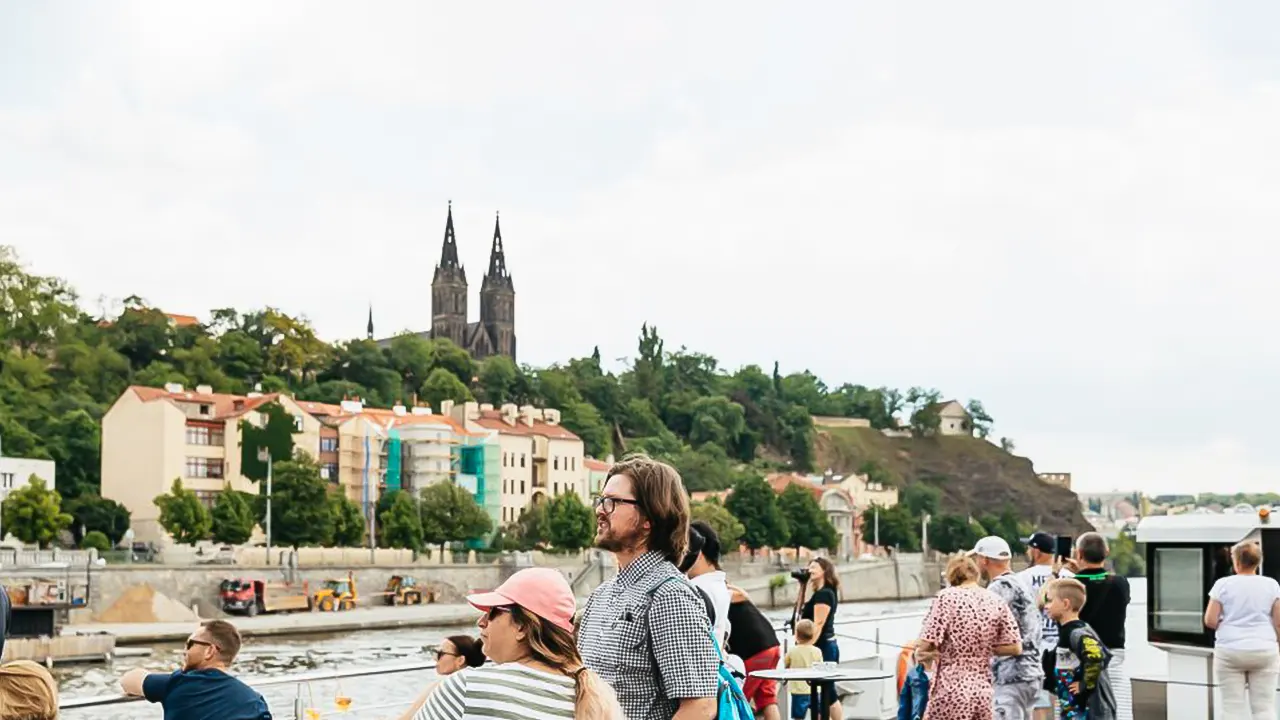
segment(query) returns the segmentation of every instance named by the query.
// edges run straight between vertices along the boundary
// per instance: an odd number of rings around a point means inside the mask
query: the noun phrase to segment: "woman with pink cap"
[[[584,666],[575,641],[573,619],[577,602],[564,576],[550,568],[531,568],[519,571],[492,592],[468,596],[468,602],[484,613],[478,621],[484,652],[492,662],[479,667],[469,667],[448,676],[426,691],[401,720],[459,720],[480,716],[502,720],[533,717],[585,720],[620,720],[624,717],[611,688]]]

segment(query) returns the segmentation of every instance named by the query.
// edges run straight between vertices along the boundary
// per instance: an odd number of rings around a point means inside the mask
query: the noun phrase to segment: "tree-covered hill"
[[[776,364],[727,370],[714,357],[684,348],[668,349],[655,326],[641,327],[633,362],[619,373],[602,367],[599,350],[544,368],[517,366],[504,356],[477,362],[451,342],[402,335],[385,348],[365,339],[328,343],[319,339],[307,321],[273,308],[212,310],[205,323],[175,320],[136,295],[125,299],[119,312],[90,314],[63,280],[30,273],[12,248],[0,247],[0,429],[7,455],[51,458],[59,462],[57,489],[69,499],[98,492],[100,419],[110,404],[131,384],[158,386],[168,382],[211,386],[216,392],[287,391],[304,400],[336,402],[345,397],[362,397],[367,404],[384,407],[414,400],[437,407],[444,400],[528,404],[561,409],[563,424],[583,437],[588,454],[599,457],[641,449],[676,464],[691,490],[725,489],[740,478],[779,469],[820,470],[833,463],[849,470],[872,458],[906,482],[936,476],[955,483],[944,498],[962,507],[987,491],[968,492],[989,475],[992,499],[1023,497],[1028,514],[1039,500],[1051,503],[1035,511],[1067,516],[1066,494],[1042,491],[1027,463],[982,440],[971,440],[987,459],[969,461],[967,453],[936,454],[929,448],[953,446],[955,439],[936,438],[938,390],[904,390],[847,383],[832,387],[807,371],[782,374]],[[893,441],[867,429],[868,442],[844,449],[814,431],[813,415],[866,418],[876,430],[896,426],[895,417],[906,417],[923,439]],[[968,403],[978,433],[984,437],[992,422],[979,402]]]

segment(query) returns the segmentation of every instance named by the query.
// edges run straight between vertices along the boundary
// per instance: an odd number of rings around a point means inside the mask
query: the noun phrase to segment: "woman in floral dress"
[[[1016,656],[1022,652],[1022,643],[1017,623],[1007,605],[1001,598],[978,584],[980,573],[975,561],[966,555],[951,559],[946,572],[948,586],[937,595],[923,624],[919,647],[938,652],[935,677],[931,685],[925,720],[993,720],[993,685],[991,662],[993,656]]]

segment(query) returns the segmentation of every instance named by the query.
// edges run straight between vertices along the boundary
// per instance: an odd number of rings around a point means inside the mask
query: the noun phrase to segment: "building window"
[[[558,471],[559,467],[559,457],[554,455],[553,460],[553,469]]]
[[[571,466],[572,464],[571,470],[576,470],[576,457],[571,457]]]
[[[219,495],[221,491],[199,490],[194,490],[193,493],[198,501],[207,509],[211,511],[216,504]]]
[[[0,473],[0,488],[7,489],[11,489],[14,487],[15,477],[15,473]]]
[[[206,416],[210,414],[210,406],[207,404],[201,404],[198,411],[200,415],[204,415]]]
[[[339,438],[335,437],[320,437],[320,452],[338,452],[339,446]]]
[[[326,480],[336,483],[339,479],[339,467],[337,463],[326,463],[321,465],[321,477]]]
[[[521,455],[520,462],[520,467],[522,468],[526,467],[526,456],[523,452]]]
[[[560,487],[558,482],[554,482],[556,483],[553,483],[553,495],[558,495],[559,493],[559,487]]]
[[[186,443],[190,445],[205,446],[216,446],[220,447],[224,445],[224,432],[222,428],[212,428],[207,426],[195,425],[189,425],[186,429]]]
[[[520,494],[523,495],[526,493],[526,485],[524,480],[520,480]]]
[[[222,459],[189,457],[186,460],[186,477],[191,478],[224,478]]]
[[[302,416],[298,415],[293,417],[294,423],[295,432],[303,432],[303,420]]]

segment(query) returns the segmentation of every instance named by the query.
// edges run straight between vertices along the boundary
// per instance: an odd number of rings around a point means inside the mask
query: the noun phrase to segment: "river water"
[[[420,662],[430,659],[425,647],[434,647],[447,635],[469,632],[466,628],[422,628],[359,632],[340,635],[318,635],[247,639],[235,666],[235,672],[251,684],[253,679],[328,670],[339,670]],[[429,670],[314,683],[303,687],[308,706],[319,711],[311,720],[330,717],[357,720],[396,718],[435,677]],[[118,693],[118,675],[138,666],[154,672],[170,672],[181,662],[182,648],[179,644],[154,645],[151,656],[140,658],[120,658],[107,665],[71,665],[55,668],[62,698]],[[890,661],[897,656],[897,647],[918,635],[920,618],[903,618],[853,624],[842,628],[841,648],[844,659],[875,654],[877,637],[882,655]],[[1127,622],[1128,668],[1144,677],[1164,676],[1165,655],[1146,643],[1145,579],[1132,580],[1133,598]],[[63,711],[63,716],[72,720],[127,720],[163,717],[160,708],[143,703]],[[840,620],[927,611],[930,600],[844,604],[839,609]],[[297,684],[261,688],[277,720],[291,720]],[[339,694],[353,699],[346,712],[339,711],[334,700]],[[789,616],[789,610],[768,613],[779,620]]]

